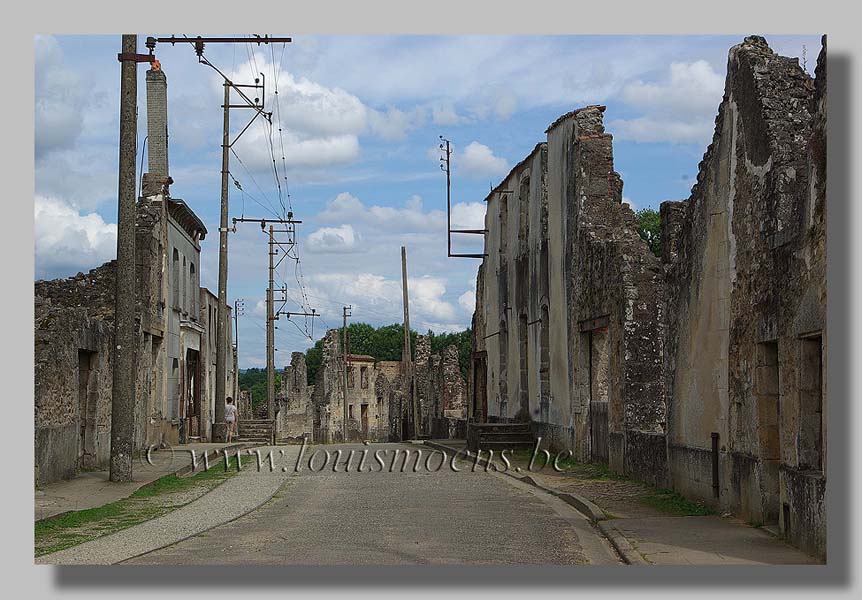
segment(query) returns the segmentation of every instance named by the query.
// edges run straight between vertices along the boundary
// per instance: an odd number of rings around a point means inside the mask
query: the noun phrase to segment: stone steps
[[[238,432],[237,441],[245,442],[272,443],[274,431],[274,421],[258,419],[253,420],[240,420]]]
[[[479,444],[480,451],[484,451],[493,450],[497,454],[503,450],[530,450],[534,448],[535,442],[531,440],[521,441],[486,441],[482,440]]]

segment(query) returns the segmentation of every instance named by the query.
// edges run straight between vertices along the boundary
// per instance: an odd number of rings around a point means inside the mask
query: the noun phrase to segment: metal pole
[[[229,82],[224,82],[224,103],[221,184],[221,208],[219,234],[218,306],[218,311],[216,343],[216,389],[214,422],[212,429],[212,442],[226,442],[227,426],[224,419],[226,391],[226,352],[225,343],[228,325],[226,321],[227,303],[228,249],[228,206],[229,194],[228,190],[229,170],[229,119],[230,87]]]
[[[269,282],[266,299],[267,307],[267,327],[266,331],[267,339],[267,418],[272,421],[275,417],[275,376],[274,353],[274,324],[273,301],[274,277],[274,257],[275,251],[274,244],[273,225],[269,225]]]
[[[122,60],[121,65],[121,83],[119,149],[117,259],[116,267],[114,346],[111,415],[110,480],[114,482],[128,482],[132,480],[132,455],[133,445],[136,371],[135,294],[135,238],[137,91],[137,63],[132,60]],[[137,54],[137,34],[126,34],[122,36],[122,54]]]
[[[445,142],[446,146],[445,152],[446,168],[447,200],[447,255],[451,257],[451,233],[452,229],[451,224],[451,207],[450,184],[450,143],[447,139]]]

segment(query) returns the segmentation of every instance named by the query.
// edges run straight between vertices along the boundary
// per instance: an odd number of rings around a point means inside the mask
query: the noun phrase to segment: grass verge
[[[717,514],[715,510],[705,505],[688,500],[672,490],[651,488],[649,492],[640,497],[640,501],[645,504],[663,512],[676,516],[705,516]]]
[[[61,514],[35,523],[35,556],[40,556],[62,550],[121,530],[164,515],[190,503],[237,473],[235,468],[226,471],[221,463],[216,463],[207,470],[185,477],[179,477],[173,474],[167,475],[141,487],[127,498],[98,507]]]

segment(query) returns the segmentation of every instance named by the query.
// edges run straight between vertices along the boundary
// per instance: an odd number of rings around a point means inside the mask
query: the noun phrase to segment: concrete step
[[[478,433],[500,433],[505,432],[509,433],[520,432],[525,432],[529,433],[532,431],[530,423],[484,423],[482,424],[470,424],[469,428],[476,431]]]
[[[479,446],[480,450],[486,451],[489,450],[494,450],[495,454],[499,454],[500,451],[504,450],[530,450],[534,448],[535,443],[532,441],[519,441],[511,442],[507,441],[501,442],[486,442],[480,441]]]
[[[531,434],[514,434],[500,433],[498,434],[480,434],[478,440],[480,444],[487,443],[502,443],[506,442],[513,443],[527,443],[534,444],[535,441]]]

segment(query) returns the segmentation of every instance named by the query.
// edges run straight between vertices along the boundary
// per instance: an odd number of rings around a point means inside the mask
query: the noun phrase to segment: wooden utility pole
[[[132,482],[132,458],[134,427],[136,371],[135,294],[136,139],[137,121],[137,62],[143,62],[137,54],[137,34],[122,35],[122,52],[118,57],[121,63],[118,197],[117,259],[116,266],[114,344],[111,414],[110,480],[114,482]]]
[[[410,334],[409,308],[407,275],[406,248],[401,246],[402,270],[403,299],[404,321],[404,338],[403,361],[406,382],[410,394],[413,417],[413,437],[418,438],[420,431],[420,420],[418,402],[418,398],[416,392],[413,370]]]
[[[275,247],[274,236],[274,226],[270,224],[268,236],[269,236],[269,282],[266,295],[267,315],[267,326],[266,330],[267,342],[267,418],[272,421],[275,417],[275,364],[274,353],[274,324],[275,320],[274,315],[273,299],[274,281],[274,257],[277,251]]]
[[[342,332],[343,364],[342,374],[343,380],[343,442],[349,441],[349,410],[347,389],[348,375],[347,377],[348,367],[348,344],[347,319],[350,315],[348,311],[352,310],[352,306],[343,306],[343,328]]]

